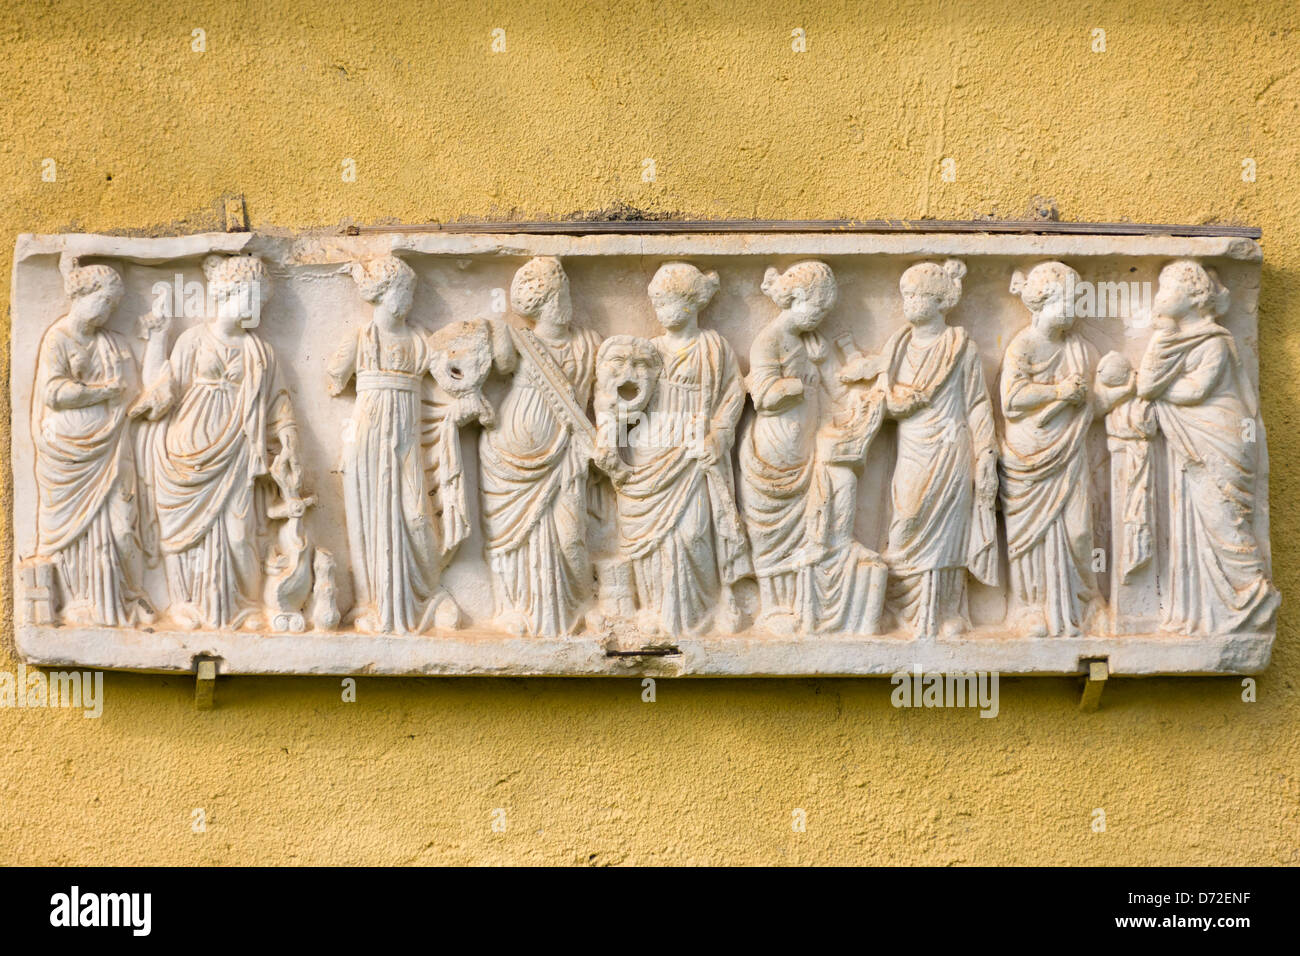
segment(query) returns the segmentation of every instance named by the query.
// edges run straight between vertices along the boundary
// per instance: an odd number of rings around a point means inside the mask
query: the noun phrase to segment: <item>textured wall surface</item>
[[[877,863],[1300,863],[1300,844],[1300,431],[1300,8],[1288,3],[935,3],[547,3],[528,9],[478,3],[218,2],[172,7],[102,1],[15,5],[0,22],[0,251],[7,276],[17,233],[80,230],[149,234],[216,227],[221,195],[244,193],[254,229],[495,217],[559,217],[629,208],[688,217],[1023,217],[1037,195],[1054,198],[1064,219],[1261,225],[1266,263],[1260,305],[1262,403],[1270,440],[1274,575],[1285,596],[1274,660],[1248,704],[1237,679],[1111,681],[1098,714],[1079,714],[1077,680],[1004,680],[996,720],[969,710],[893,710],[887,681],[660,681],[656,703],[642,703],[639,682],[360,679],[356,703],[342,703],[338,680],[221,680],[216,711],[196,711],[191,680],[110,673],[101,720],[68,710],[0,710],[0,863],[872,862]],[[5,574],[3,670],[14,671],[10,576]],[[792,808],[807,810],[807,833],[791,831]],[[206,810],[207,832],[192,833],[193,809]],[[807,52],[791,50],[793,29],[806,30]],[[193,29],[206,31],[206,53],[191,51]],[[1242,159],[1256,160],[1257,181],[1243,182]],[[956,182],[941,179],[942,159],[956,160]],[[496,27],[506,30],[506,52],[490,51]],[[506,810],[506,832],[492,832],[493,809]],[[343,182],[341,160],[356,161],[356,182]],[[1106,833],[1092,830],[1093,809],[1106,810]],[[44,159],[55,159],[56,182],[41,180]],[[1105,29],[1105,52],[1092,52],[1094,28]],[[655,181],[643,182],[643,159],[654,159]],[[2,537],[9,548],[7,477]]]

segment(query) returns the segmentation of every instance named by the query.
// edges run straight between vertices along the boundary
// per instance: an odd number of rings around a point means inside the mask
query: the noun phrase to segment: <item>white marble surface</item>
[[[1046,260],[1063,260],[1086,282],[1155,282],[1170,260],[1190,258],[1213,268],[1230,296],[1220,322],[1231,334],[1246,382],[1257,389],[1259,244],[1242,238],[1072,235],[862,234],[513,235],[412,233],[347,236],[237,234],[150,238],[83,235],[18,237],[13,274],[11,376],[17,648],[29,663],[157,671],[190,671],[199,656],[216,657],[224,674],[393,674],[611,676],[886,675],[918,665],[925,671],[995,670],[1010,674],[1081,674],[1084,659],[1106,657],[1113,675],[1258,673],[1268,665],[1275,626],[1257,632],[1148,634],[1163,599],[1155,571],[1131,625],[1113,619],[1078,636],[1028,637],[1010,628],[1005,531],[998,516],[1000,586],[968,583],[970,630],[960,635],[917,637],[889,617],[883,635],[771,634],[755,626],[760,596],[751,578],[734,588],[743,623],[740,632],[643,636],[636,627],[605,623],[568,635],[513,635],[494,629],[495,607],[480,518],[478,423],[462,428],[459,447],[470,528],[440,577],[462,612],[461,628],[422,634],[362,634],[343,623],[337,632],[181,630],[164,617],[147,628],[63,626],[25,623],[19,565],[36,551],[37,488],[31,418],[35,369],[42,336],[70,308],[60,270],[72,261],[109,264],[121,274],[125,293],[107,324],[145,358],[137,320],[149,311],[154,283],[202,280],[201,261],[209,253],[257,255],[266,263],[274,289],[256,330],[274,350],[298,423],[303,485],[318,501],[305,520],[314,544],[335,556],[338,606],[345,614],[355,601],[343,496],[342,436],[351,425],[355,394],[330,395],[325,370],[338,345],[369,319],[369,310],[343,266],[397,252],[416,274],[410,322],[431,330],[479,317],[525,326],[519,315],[503,311],[515,273],[533,256],[560,256],[568,277],[575,323],[600,337],[662,335],[646,287],[664,261],[682,259],[719,275],[718,288],[699,323],[722,334],[748,375],[755,337],[780,311],[762,291],[765,271],[819,258],[833,269],[839,295],[818,330],[829,340],[850,333],[858,349],[875,354],[904,325],[899,276],[916,261],[961,258],[967,271],[947,324],[964,329],[977,350],[999,435],[1004,429],[997,391],[1003,355],[1031,317],[1010,287],[1013,275]],[[897,436],[891,422],[871,444],[857,480],[851,521],[857,540],[873,552],[885,552]],[[1099,355],[1117,350],[1139,367],[1153,332],[1146,316],[1079,319],[1075,328]],[[1087,437],[1095,543],[1111,552],[1112,491],[1105,426],[1098,414]],[[1261,429],[1253,529],[1268,560],[1267,455]],[[166,608],[169,594],[160,565],[146,569],[144,584],[155,606]],[[499,409],[509,380],[494,372],[483,393]],[[1156,567],[1168,573],[1168,546],[1157,546]],[[1113,605],[1115,591],[1108,574],[1097,583]],[[176,318],[171,339],[197,320]],[[741,431],[755,414],[747,402]]]

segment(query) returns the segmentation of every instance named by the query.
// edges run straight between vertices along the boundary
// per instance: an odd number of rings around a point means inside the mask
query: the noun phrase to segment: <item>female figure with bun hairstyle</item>
[[[486,551],[493,577],[499,624],[513,633],[543,636],[567,635],[579,630],[593,591],[593,577],[587,543],[587,478],[591,451],[575,441],[569,424],[557,412],[550,389],[559,378],[580,410],[591,400],[599,338],[593,331],[575,327],[567,277],[557,257],[536,257],[516,272],[510,289],[513,310],[534,322],[529,334],[555,372],[554,378],[544,376],[531,359],[521,356],[494,427],[485,429],[480,440],[482,508]]]
[[[633,443],[630,476],[618,486],[619,554],[630,565],[632,585],[648,631],[672,634],[696,632],[712,625],[727,632],[739,628],[739,613],[730,586],[740,577],[751,572],[747,546],[736,509],[731,461],[736,426],[746,399],[736,355],[717,331],[700,329],[699,316],[719,288],[717,272],[704,273],[687,262],[671,262],[659,267],[647,289],[664,334],[650,341],[662,362],[647,418],[647,443]]]
[[[1254,523],[1258,450],[1262,445],[1256,397],[1240,361],[1230,332],[1216,321],[1229,307],[1228,293],[1215,274],[1194,260],[1178,260],[1162,268],[1153,305],[1155,327],[1137,374],[1137,396],[1151,402],[1166,443],[1169,481],[1169,594],[1163,608],[1163,628],[1182,634],[1222,634],[1270,629],[1280,599],[1268,576],[1265,556],[1256,537]]]
[[[406,324],[417,280],[413,268],[392,255],[352,264],[349,271],[363,300],[374,306],[370,320],[345,339],[327,371],[329,392],[337,396],[355,376],[357,397],[350,429],[345,433],[343,461],[344,499],[356,599],[351,616],[358,630],[371,633],[420,633],[432,627],[456,627],[461,617],[455,601],[439,584],[441,555],[428,498],[426,470],[422,447],[421,392],[433,358],[426,335]]]
[[[841,437],[833,422],[833,403],[841,390],[825,340],[816,330],[838,298],[832,270],[822,261],[803,261],[782,272],[768,268],[761,289],[782,311],[757,334],[751,350],[751,368],[747,383],[756,413],[741,439],[739,496],[759,587],[760,612],[757,625],[775,633],[875,633],[878,628],[884,569],[877,556],[852,538],[856,477],[833,452]]]
[[[1087,440],[1094,410],[1088,386],[1095,363],[1094,350],[1073,330],[1073,304],[1066,299],[1079,287],[1080,276],[1060,261],[1035,264],[1027,276],[1017,271],[1010,287],[1031,312],[1031,324],[1015,335],[1002,359],[1000,397],[1005,424],[1001,458],[1001,492],[1007,530],[1011,591],[1018,608],[1021,630],[1033,637],[1081,633],[1090,609],[1099,598],[1092,568],[1092,518]]]
[[[120,275],[108,265],[73,266],[64,276],[64,288],[71,300],[70,310],[44,333],[38,354],[31,419],[36,456],[38,554],[52,562],[61,602],[61,621],[67,625],[125,626],[152,621],[152,611],[141,589],[141,552],[137,530],[136,498],[137,480],[126,410],[140,389],[135,357],[120,335],[104,327],[124,294]]]
[[[269,274],[258,257],[209,255],[203,262],[211,313],[203,323],[182,332],[164,360],[165,325],[152,328],[146,349],[145,370],[160,366],[161,372],[131,413],[165,421],[165,428],[153,446],[155,498],[173,619],[182,627],[222,629],[263,627],[261,608],[262,562],[257,552],[258,534],[267,522],[265,478],[274,475],[288,503],[302,503],[297,429],[290,400],[271,346],[248,326],[270,296]]]
[[[922,638],[956,635],[968,627],[965,576],[968,571],[987,585],[999,584],[995,508],[998,491],[997,448],[990,402],[978,350],[963,328],[946,325],[945,316],[960,300],[965,264],[952,258],[942,263],[924,262],[909,267],[899,279],[906,325],[892,336],[882,351],[888,364],[881,380],[890,416],[898,420],[898,450],[891,488],[893,510],[885,556],[891,570],[890,600],[900,620]]]

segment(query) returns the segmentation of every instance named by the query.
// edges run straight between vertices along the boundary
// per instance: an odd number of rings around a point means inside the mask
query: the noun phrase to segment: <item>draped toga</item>
[[[911,326],[898,330],[885,346],[888,383],[913,387],[927,399],[917,410],[899,420],[897,458],[891,485],[893,511],[885,556],[891,570],[893,599],[901,618],[922,634],[935,634],[946,617],[965,614],[965,570],[986,584],[997,585],[996,525],[993,508],[975,500],[974,473],[976,457],[995,448],[995,436],[989,398],[977,348],[962,327],[947,327],[931,344],[915,344]]]
[[[205,324],[184,331],[173,347],[161,386],[175,403],[160,442],[154,444],[155,493],[162,550],[166,556],[173,614],[186,624],[217,628],[239,626],[260,604],[261,562],[255,547],[263,505],[258,503],[254,480],[268,473],[271,438],[293,424],[292,409],[271,348],[252,332],[242,333],[234,344],[223,341]]]
[[[709,611],[718,598],[721,583],[730,584],[749,570],[747,545],[736,514],[730,455],[707,467],[686,453],[693,440],[717,433],[728,451],[746,397],[735,354],[716,331],[704,330],[689,345],[677,350],[662,337],[651,340],[663,359],[663,368],[646,422],[649,446],[640,445],[633,430],[631,478],[618,490],[620,553],[630,564],[640,607],[657,609],[666,630],[672,634],[692,631],[707,623]]]
[[[507,612],[520,616],[528,634],[556,636],[574,632],[581,622],[581,608],[591,594],[594,584],[587,544],[587,463],[573,440],[567,424],[557,416],[529,359],[522,356],[493,428],[485,429],[480,440],[480,482],[486,554]],[[599,337],[589,329],[573,328],[567,341],[557,346],[537,336],[536,340],[558,363],[579,407],[585,409],[592,395]]]
[[[1219,634],[1267,630],[1279,604],[1279,594],[1269,581],[1264,555],[1255,534],[1254,521],[1259,422],[1254,392],[1243,371],[1230,332],[1218,324],[1202,324],[1193,328],[1159,328],[1152,336],[1139,370],[1138,394],[1151,400],[1166,444],[1169,480],[1169,512],[1170,596],[1164,607],[1163,626],[1181,633]]]
[[[1006,522],[1012,591],[1020,602],[1043,611],[1048,633],[1055,635],[1080,630],[1089,601],[1096,596],[1096,583],[1091,567],[1093,540],[1087,441],[1094,410],[1090,400],[1075,404],[1056,399],[1032,409],[1017,408],[1019,396],[1029,386],[1055,386],[1076,375],[1090,382],[1093,363],[1084,339],[1071,333],[1041,363],[1033,360],[1028,329],[1016,335],[1004,356],[1000,388],[1005,424],[1001,458],[1003,510]]]
[[[339,390],[355,373],[357,398],[350,426],[345,434],[343,459],[344,499],[355,594],[354,615],[360,630],[411,634],[426,629],[433,600],[438,595],[439,547],[428,494],[425,461],[422,446],[422,383],[431,359],[425,336],[417,329],[407,329],[384,337],[372,323],[350,335],[331,363],[328,374]]]
[[[36,456],[38,554],[53,558],[67,622],[114,626],[133,624],[133,604],[141,598],[138,570],[127,556],[139,554],[135,525],[136,475],[126,410],[139,386],[135,358],[119,334],[98,328],[83,342],[61,320],[47,331],[40,344],[34,387],[31,424]],[[124,387],[121,397],[76,408],[73,393],[82,385],[96,386],[116,383]]]
[[[823,378],[822,362],[828,361],[825,340],[816,332],[795,335],[788,351],[775,341],[756,343],[748,385],[757,411],[740,441],[740,505],[749,537],[762,608],[760,620],[773,624],[784,619],[797,631],[806,632],[869,634],[877,632],[882,595],[876,581],[884,574],[879,557],[853,538],[857,482],[852,469],[831,459],[842,438],[841,429],[834,428],[834,400]],[[779,380],[795,378],[804,384],[800,400],[778,412],[765,407],[766,397]]]

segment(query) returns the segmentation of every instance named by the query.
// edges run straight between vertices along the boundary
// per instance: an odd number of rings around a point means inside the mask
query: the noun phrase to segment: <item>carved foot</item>
[[[790,611],[781,610],[772,612],[762,615],[756,623],[757,626],[779,636],[791,636],[799,632],[800,619]]]
[[[667,636],[667,632],[658,614],[653,609],[643,609],[635,615],[635,625],[644,638],[658,638]]]
[[[203,625],[203,619],[197,607],[187,601],[173,605],[170,609],[169,613],[176,627],[183,630],[196,630]]]
[[[516,636],[526,636],[529,632],[528,621],[522,613],[513,610],[504,612],[495,619],[494,624],[497,629]]]
[[[941,639],[954,639],[965,633],[969,628],[969,623],[964,619],[960,617],[951,617],[944,620],[940,628],[939,635]]]
[[[456,629],[461,626],[462,620],[461,610],[449,593],[444,590],[440,590],[431,601],[420,630],[425,630],[423,625],[428,621],[435,629],[444,630]]]
[[[75,601],[67,603],[61,612],[61,619],[64,626],[79,627],[91,627],[98,624],[94,604],[88,601]]]
[[[1017,618],[1015,626],[1021,635],[1028,638],[1043,638],[1048,636],[1049,631],[1045,617],[1041,611],[1031,609],[1025,611]]]
[[[128,617],[135,626],[147,626],[153,624],[157,617],[157,613],[149,603],[141,598],[132,602],[128,608]]]
[[[724,634],[736,634],[743,628],[743,616],[733,595],[729,588],[726,588],[720,597],[719,604],[713,616],[712,626],[714,631]]]
[[[1103,634],[1110,633],[1113,629],[1109,607],[1102,598],[1093,598],[1089,603],[1084,619],[1084,628],[1088,633],[1097,634]]]
[[[274,615],[271,622],[273,630],[278,632],[301,633],[306,629],[305,617],[299,612],[279,612]],[[245,622],[245,630],[249,629],[249,622]]]

